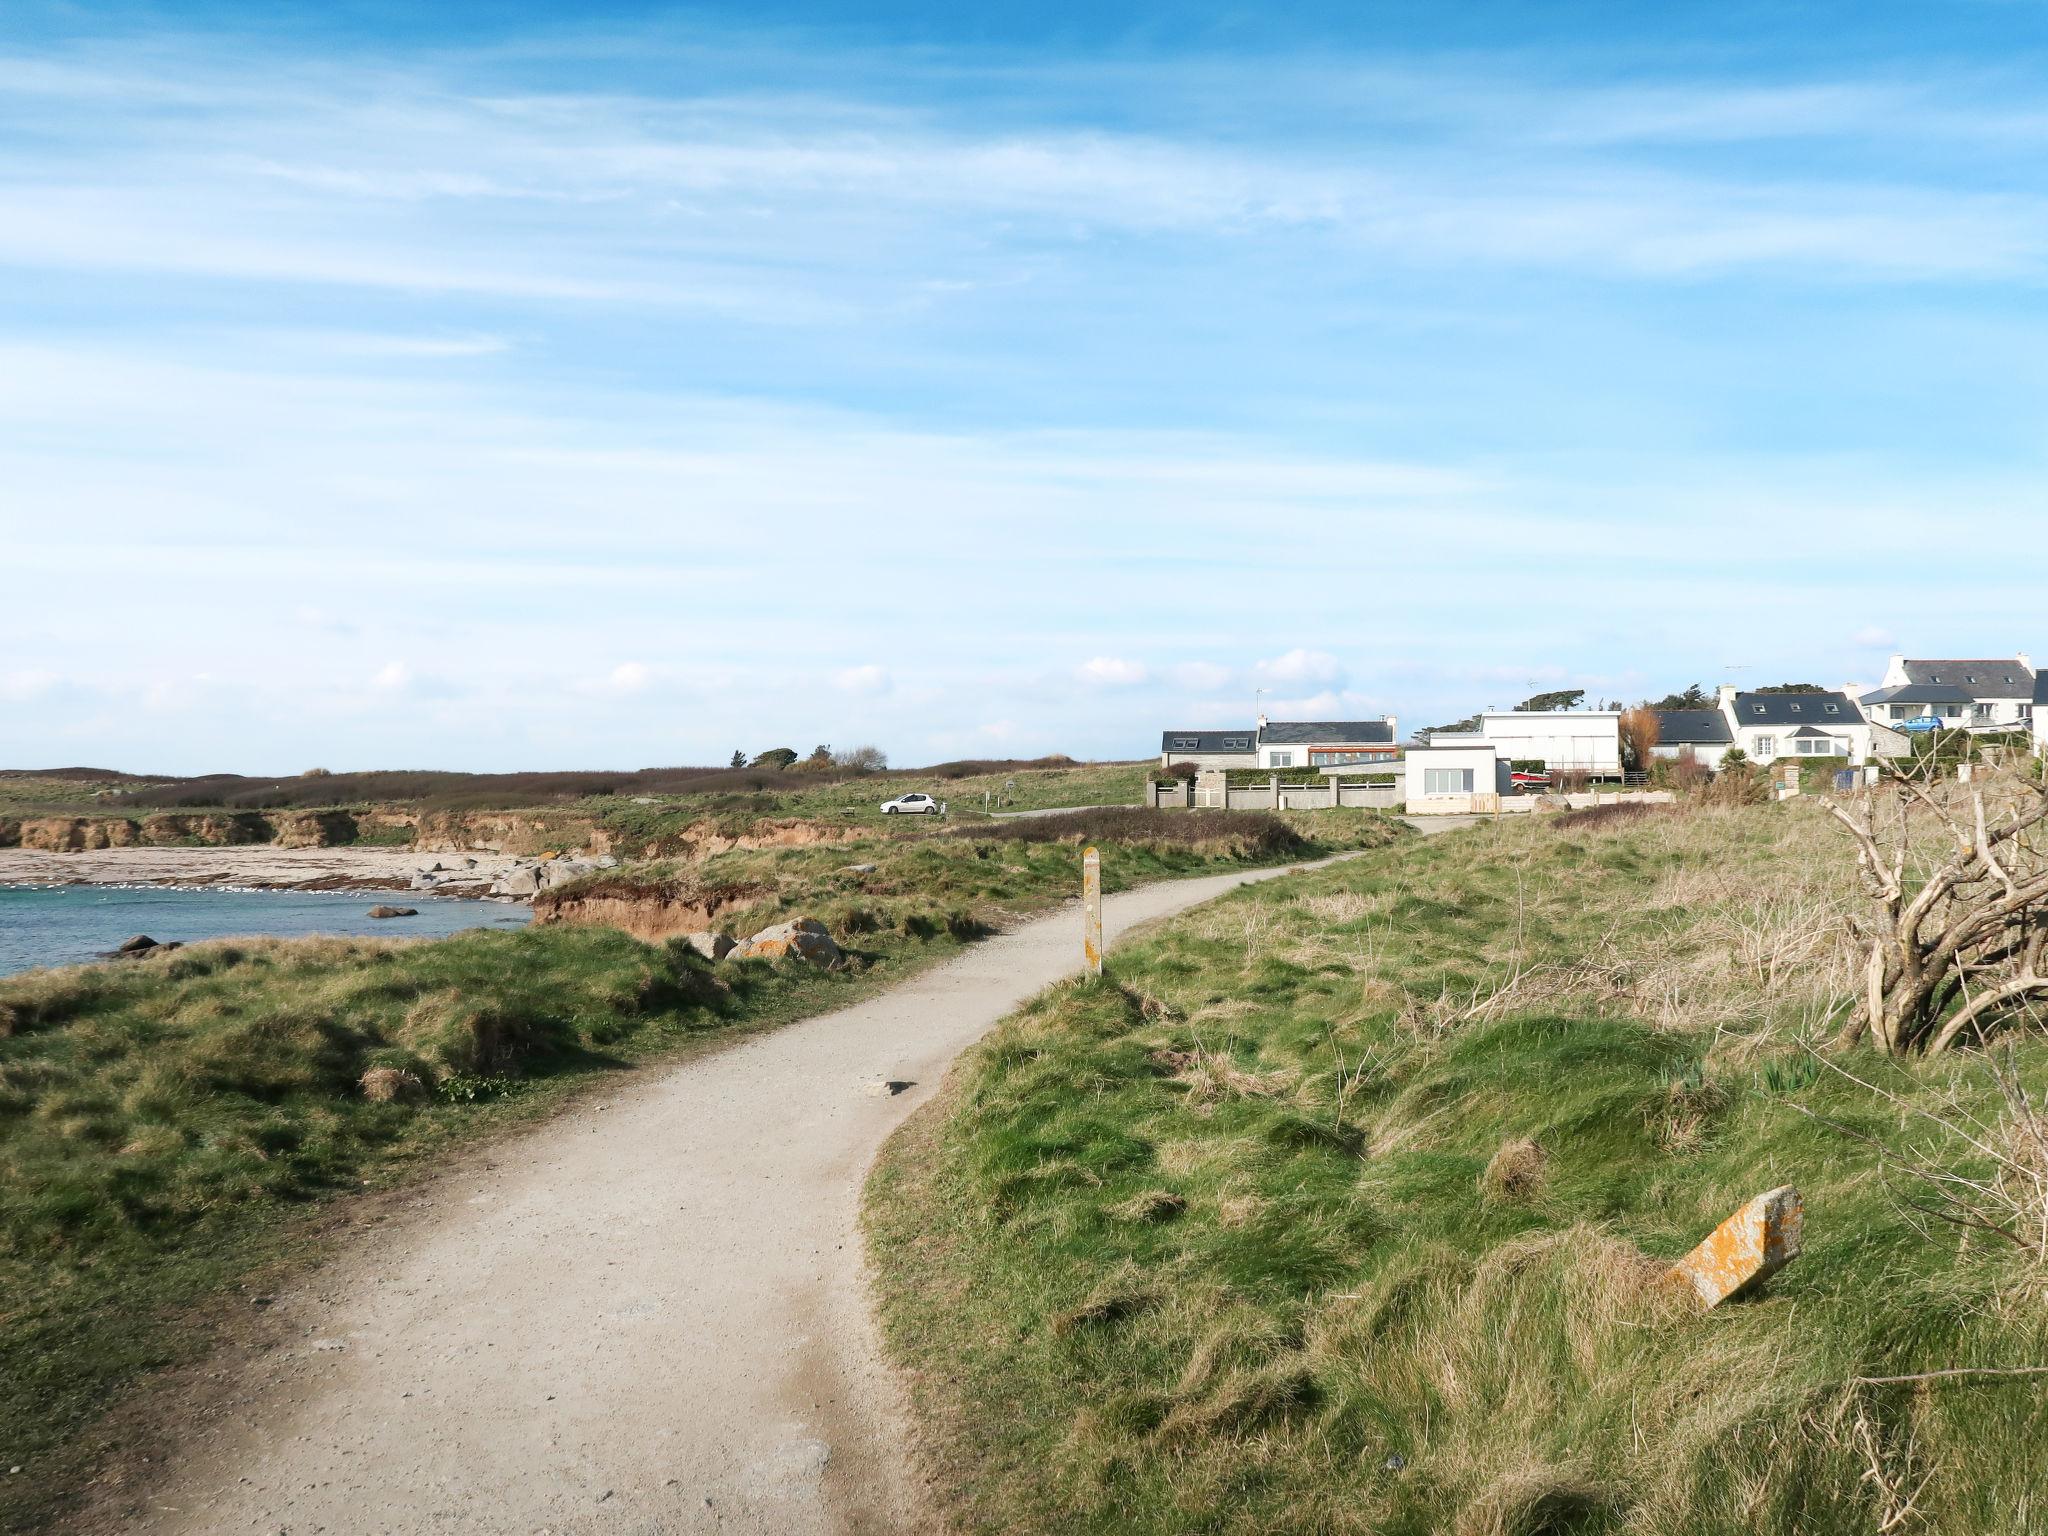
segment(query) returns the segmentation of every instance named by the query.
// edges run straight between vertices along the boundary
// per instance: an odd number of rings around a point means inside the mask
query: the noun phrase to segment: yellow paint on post
[[[1724,1222],[1668,1273],[1668,1281],[1689,1285],[1705,1306],[1711,1308],[1776,1272],[1801,1253],[1804,1207],[1796,1187],[1783,1186],[1756,1197]]]
[[[1101,881],[1101,862],[1098,850],[1092,846],[1085,850],[1083,865],[1084,943],[1084,966],[1090,975],[1101,976],[1103,968]]]

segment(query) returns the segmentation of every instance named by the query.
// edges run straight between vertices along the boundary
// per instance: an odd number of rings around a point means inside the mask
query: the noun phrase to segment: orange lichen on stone
[[[1779,1270],[1802,1251],[1803,1204],[1796,1187],[1783,1186],[1756,1197],[1728,1219],[1671,1270],[1666,1279],[1689,1285],[1709,1309]]]

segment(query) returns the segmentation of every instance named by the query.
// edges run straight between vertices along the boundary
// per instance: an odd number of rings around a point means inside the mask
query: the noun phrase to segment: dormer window
[[[1929,681],[1934,684],[1940,684],[1943,680],[1939,674],[1931,674]]]
[[[1803,712],[1803,706],[1797,703],[1790,704],[1790,712],[1797,714]]]
[[[1830,702],[1825,706],[1825,712],[1831,715],[1835,715],[1839,714],[1839,706]]]
[[[1766,714],[1766,707],[1760,704],[1752,705],[1753,713],[1760,717]]]

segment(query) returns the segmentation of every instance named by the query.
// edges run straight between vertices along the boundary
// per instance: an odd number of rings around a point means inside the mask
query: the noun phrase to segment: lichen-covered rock
[[[761,930],[731,950],[727,959],[761,959],[774,960],[793,956],[825,969],[835,969],[846,964],[847,958],[823,924],[814,919],[801,917]]]

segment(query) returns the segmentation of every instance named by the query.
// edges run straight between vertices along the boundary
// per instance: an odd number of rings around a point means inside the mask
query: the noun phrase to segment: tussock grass
[[[2005,1104],[1981,1062],[1905,1064],[1859,1056],[1856,1070],[1897,1102],[1823,1069],[1803,1050],[1845,1002],[1833,921],[1850,864],[1811,808],[1790,804],[1553,826],[1479,827],[1237,893],[1114,955],[1110,979],[1054,987],[975,1049],[941,1099],[889,1148],[871,1186],[868,1220],[891,1346],[912,1366],[934,1470],[962,1530],[1085,1532],[2036,1532],[2048,1518],[2048,1395],[2036,1377],[1877,1386],[1861,1379],[1943,1367],[2048,1364],[2048,1286],[2012,1245],[1925,1219],[1900,1198],[1885,1146],[1924,1148],[1923,1106],[1996,1124]],[[1756,1297],[1701,1315],[1656,1277],[1743,1200],[1788,1181],[1807,1197],[1807,1254]],[[2034,1084],[2048,1078],[2048,1041],[2028,1039],[2015,1060]]]

